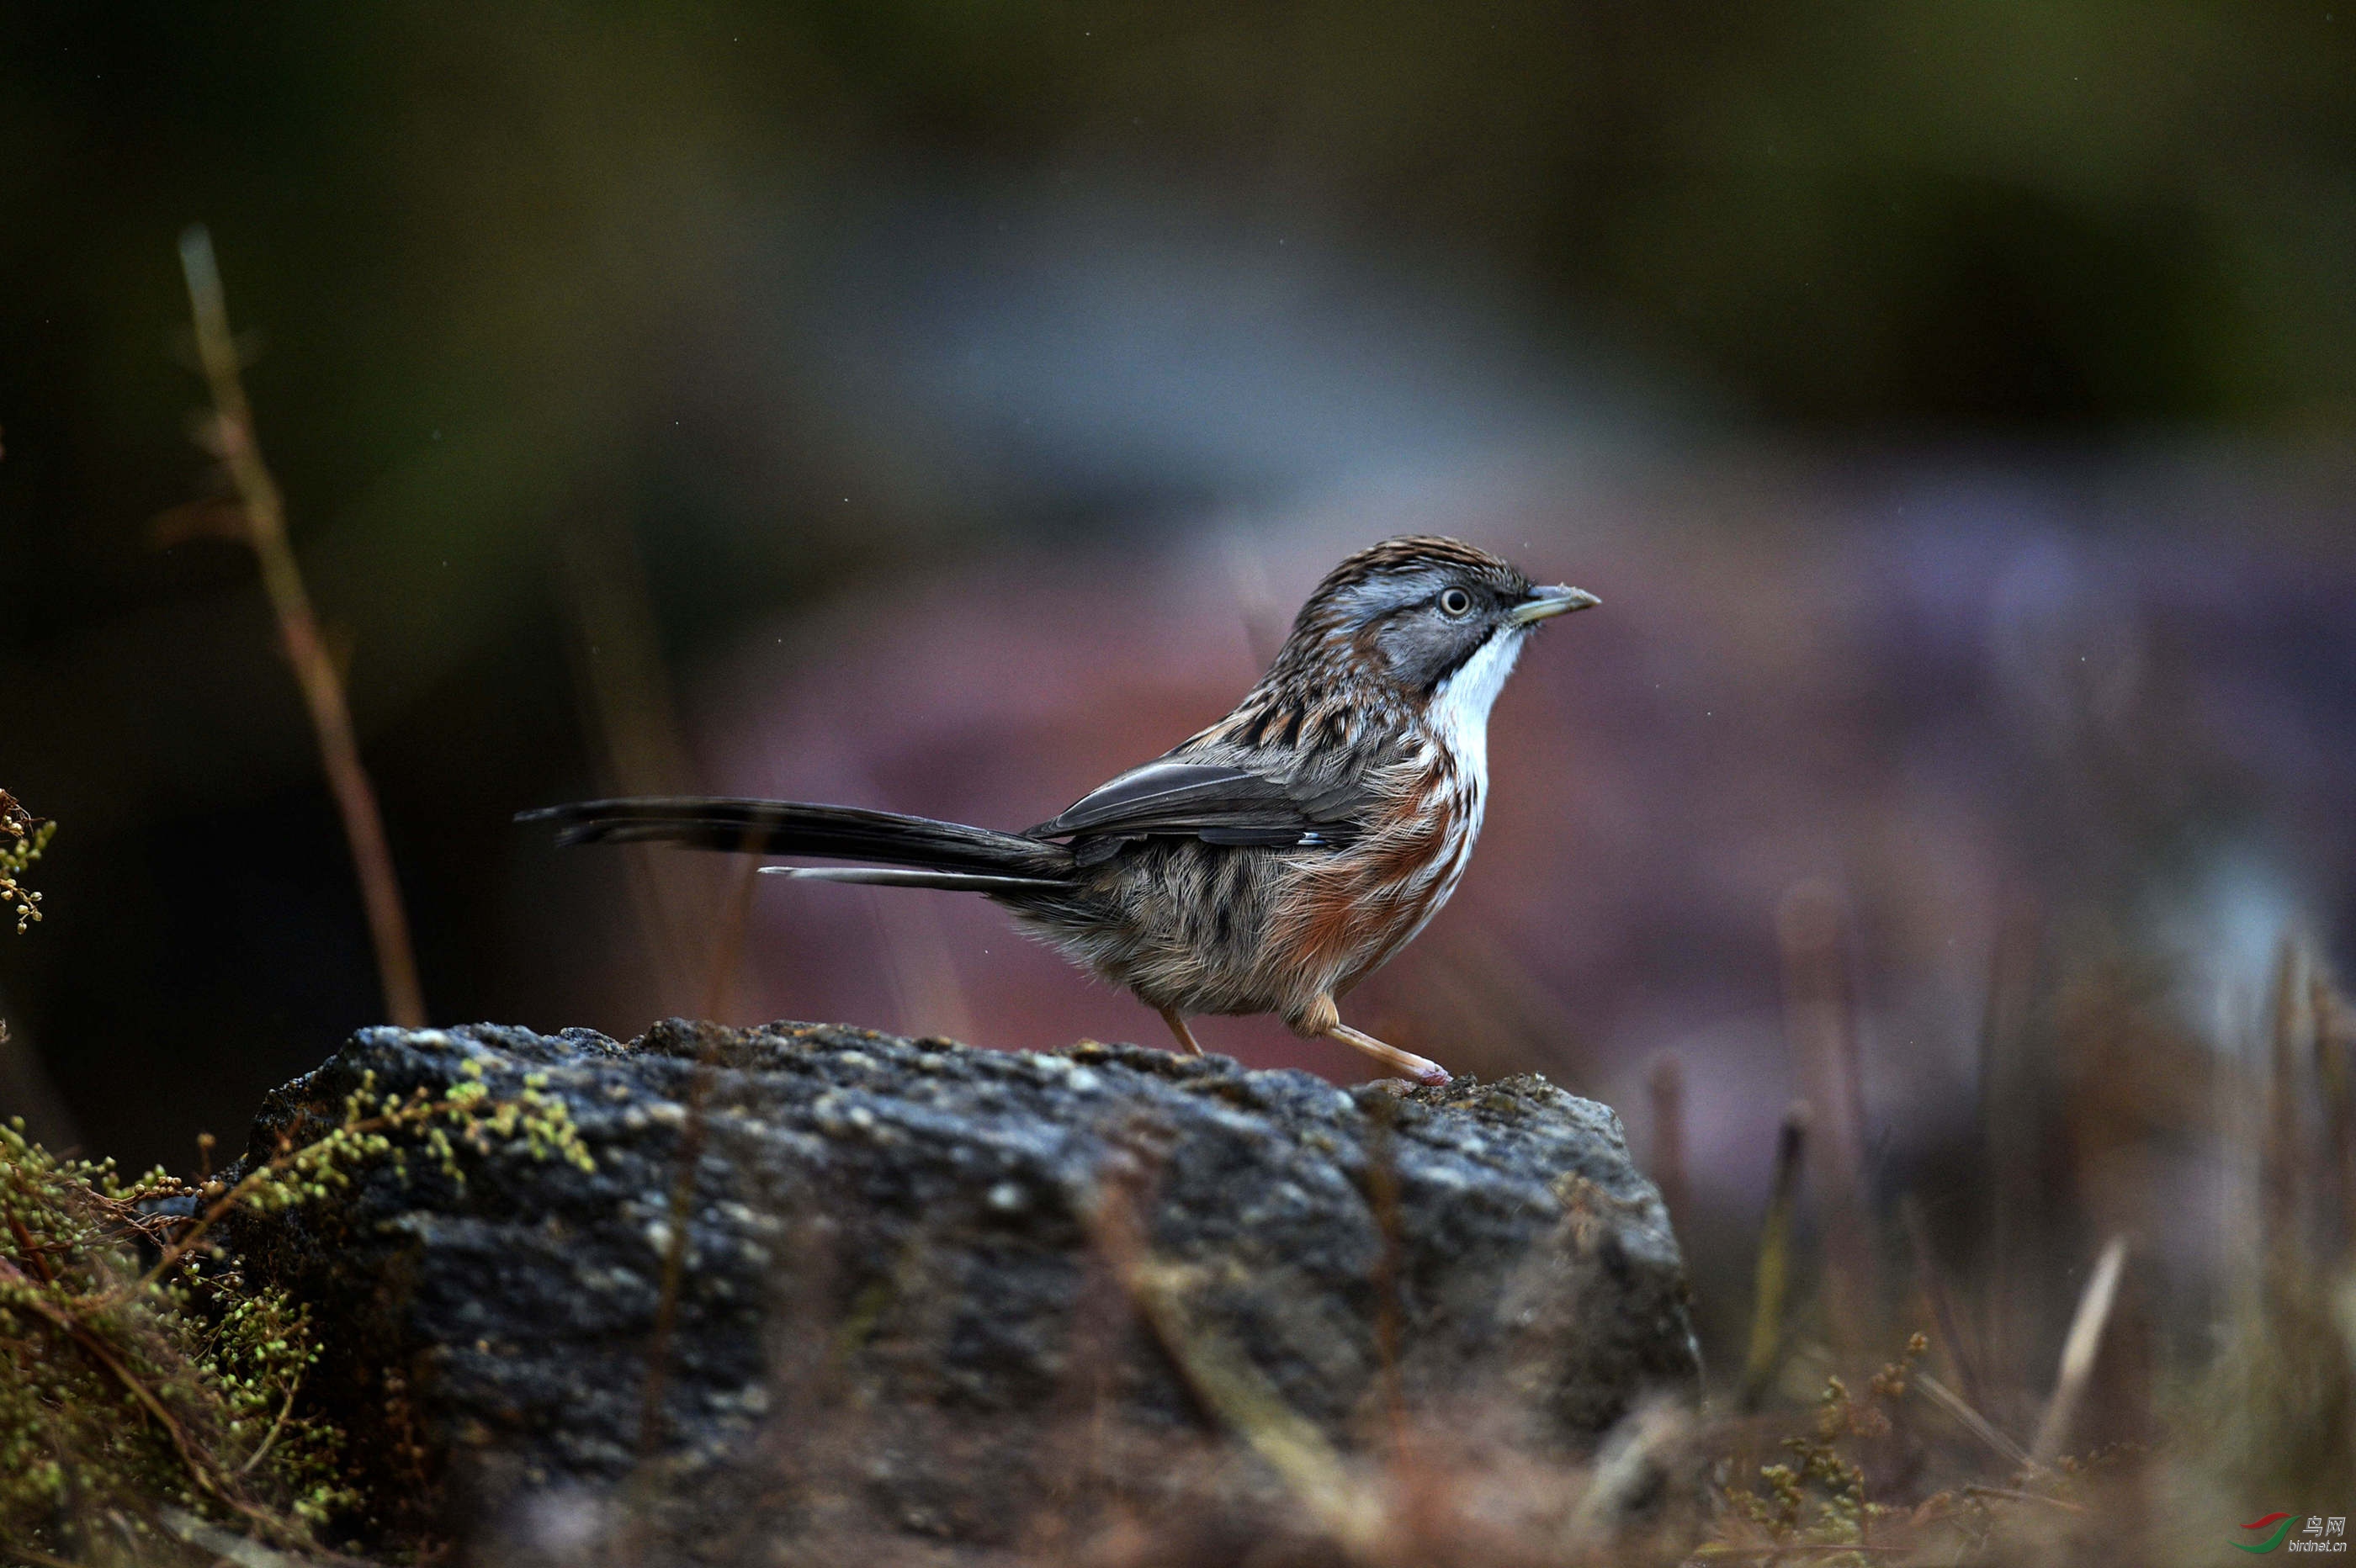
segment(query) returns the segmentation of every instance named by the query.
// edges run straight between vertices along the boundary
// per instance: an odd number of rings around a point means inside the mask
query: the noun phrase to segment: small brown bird
[[[747,799],[656,798],[581,803],[522,816],[560,824],[560,843],[665,841],[718,850],[882,862],[881,866],[763,869],[804,880],[977,891],[1009,909],[1029,933],[1158,1010],[1180,1043],[1198,1054],[1187,1016],[1275,1013],[1300,1036],[1338,1039],[1425,1083],[1446,1083],[1443,1068],[1342,1024],[1336,999],[1402,948],[1446,901],[1466,866],[1484,815],[1487,716],[1529,635],[1543,620],[1600,603],[1577,587],[1537,586],[1505,560],[1450,538],[1408,537],[1379,543],[1342,561],[1308,599],[1269,671],[1229,714],[1158,759],[1118,776],[1050,820],[1016,834],[854,807]]]

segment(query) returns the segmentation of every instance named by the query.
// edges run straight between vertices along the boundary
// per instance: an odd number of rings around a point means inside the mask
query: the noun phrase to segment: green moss
[[[159,1274],[139,1269],[141,1243],[152,1246],[169,1222],[148,1211],[155,1200],[186,1195],[186,1186],[158,1172],[125,1183],[110,1164],[57,1159],[10,1124],[0,1134],[0,1546],[27,1555],[81,1557],[166,1543],[158,1509],[171,1507],[289,1545],[305,1545],[344,1499],[332,1483],[338,1435],[294,1409],[294,1397],[316,1352],[308,1324],[284,1298],[248,1291],[233,1271],[192,1251]]]
[[[317,1550],[335,1523],[363,1503],[339,1479],[343,1434],[303,1405],[302,1382],[317,1357],[318,1336],[303,1309],[275,1291],[252,1289],[209,1240],[214,1224],[238,1205],[282,1208],[315,1200],[375,1164],[403,1173],[420,1157],[462,1181],[464,1155],[519,1143],[537,1157],[588,1165],[590,1157],[562,1105],[529,1084],[515,1097],[496,1099],[474,1078],[440,1094],[384,1095],[366,1078],[325,1135],[252,1164],[236,1179],[190,1182],[156,1171],[126,1182],[110,1163],[59,1159],[26,1136],[20,1122],[0,1127],[0,1553],[26,1561],[216,1562],[198,1542],[205,1521],[283,1548]]]

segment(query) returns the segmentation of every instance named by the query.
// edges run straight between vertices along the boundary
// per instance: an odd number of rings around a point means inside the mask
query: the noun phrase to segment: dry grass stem
[[[1803,1102],[1788,1109],[1779,1134],[1771,1200],[1762,1229],[1755,1273],[1753,1309],[1740,1402],[1745,1411],[1757,1409],[1771,1384],[1782,1355],[1785,1306],[1791,1266],[1793,1217],[1806,1147],[1811,1109]]]
[[[695,793],[696,779],[683,746],[642,562],[626,519],[592,510],[573,519],[562,537],[558,560],[562,597],[571,615],[573,635],[569,643],[584,729],[595,741],[600,789],[619,795],[673,795]],[[668,853],[649,845],[625,848],[624,861],[651,979],[667,1010],[692,1005],[714,964],[705,920],[718,868],[700,857]]]
[[[1851,1007],[1846,952],[1847,914],[1840,895],[1826,882],[1810,880],[1790,889],[1776,910],[1776,929],[1783,963],[1787,1028],[1791,1051],[1814,1111],[1817,1156],[1810,1163],[1824,1230],[1824,1260],[1829,1277],[1826,1298],[1836,1346],[1843,1354],[1856,1355],[1867,1341],[1866,1323],[1878,1302],[1865,1172],[1865,1120],[1858,1035]]]
[[[1131,1294],[1191,1388],[1215,1415],[1281,1477],[1301,1506],[1331,1538],[1361,1553],[1376,1540],[1386,1513],[1379,1499],[1355,1483],[1339,1454],[1314,1424],[1291,1409],[1238,1345],[1196,1319],[1186,1302],[1187,1270],[1146,1259],[1138,1260],[1127,1276]]]
[[[427,1019],[404,908],[375,792],[362,763],[340,673],[317,623],[286,534],[283,496],[258,448],[252,413],[242,385],[241,354],[230,330],[222,286],[209,232],[198,225],[181,235],[180,254],[190,298],[198,357],[212,398],[211,440],[240,497],[244,539],[257,555],[263,583],[305,701],[359,877],[388,1018],[402,1027],[423,1028]]]
[[[2114,1303],[2127,1249],[2126,1237],[2114,1237],[2106,1245],[2081,1296],[2065,1339],[2057,1382],[2029,1453],[2034,1462],[2050,1464],[2059,1454],[2092,1375]]]
[[[2016,1467],[2028,1467],[2033,1463],[2029,1452],[1987,1420],[1970,1402],[1946,1387],[1930,1373],[1918,1371],[1912,1381],[1939,1406],[2002,1458]]]
[[[1977,1357],[1971,1346],[1966,1343],[1933,1244],[1928,1221],[1918,1195],[1909,1191],[1901,1201],[1901,1210],[1915,1260],[1918,1282],[1939,1331],[1940,1342],[1963,1385],[1963,1395],[1975,1406],[1983,1405],[1986,1396],[1977,1369]]]

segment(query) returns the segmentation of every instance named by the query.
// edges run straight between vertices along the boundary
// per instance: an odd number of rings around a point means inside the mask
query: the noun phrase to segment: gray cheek
[[[1488,629],[1476,620],[1448,623],[1429,615],[1400,616],[1377,638],[1395,680],[1410,690],[1429,692],[1478,647]]]

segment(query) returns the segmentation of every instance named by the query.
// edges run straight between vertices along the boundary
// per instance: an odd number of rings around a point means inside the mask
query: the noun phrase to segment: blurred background
[[[1812,1094],[1832,1168],[1954,1251],[1997,1236],[2049,1251],[2065,1308],[2100,1233],[2135,1234],[2147,1290],[2201,1297],[2263,1173],[2218,1134],[2209,1085],[2263,1069],[2288,981],[2356,958],[2356,17],[2314,3],[1916,3],[1145,5],[872,1],[868,5],[0,6],[0,783],[63,827],[36,873],[48,920],[0,945],[0,1107],[55,1144],[178,1167],[383,1008],[350,861],[251,552],[157,520],[223,486],[188,432],[201,405],[176,240],[209,224],[246,349],[256,422],[380,794],[432,1018],[636,1032],[666,1012],[838,1019],[1012,1047],[1162,1036],[1152,1015],[1023,943],[990,905],[944,895],[750,883],[716,859],[553,849],[513,812],[598,793],[708,790],[852,802],[1019,828],[1225,711],[1334,560],[1391,532],[1458,533],[1605,601],[1541,637],[1495,713],[1488,831],[1453,905],[1350,1006],[1353,1022],[1468,1072],[1538,1071],[1620,1107],[1680,1211],[1713,1348],[1738,1345],[1748,1257],[1786,1103]],[[1209,1021],[1210,1048],[1353,1080],[1362,1061],[1256,1021]]]

